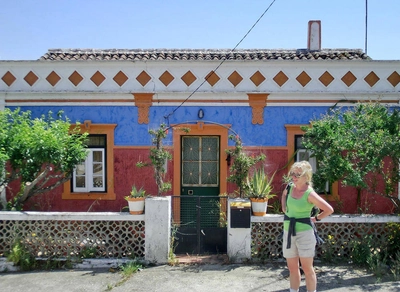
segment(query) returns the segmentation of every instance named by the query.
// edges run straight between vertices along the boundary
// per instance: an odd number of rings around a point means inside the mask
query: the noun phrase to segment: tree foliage
[[[230,182],[235,183],[239,189],[238,192],[240,197],[243,198],[245,193],[249,191],[247,181],[250,170],[254,165],[266,158],[265,154],[261,153],[262,154],[256,156],[250,155],[244,151],[241,139],[238,135],[231,135],[228,137],[236,143],[234,149],[225,150],[229,157],[228,160],[233,159],[233,163],[230,167],[230,174],[226,181]]]
[[[149,133],[152,137],[152,143],[154,147],[151,148],[149,157],[152,163],[145,163],[141,161],[137,162],[136,165],[137,167],[152,166],[154,170],[154,176],[156,183],[158,191],[157,196],[161,196],[163,193],[167,192],[173,188],[170,182],[165,182],[164,179],[166,171],[165,167],[167,162],[172,159],[171,153],[167,150],[165,148],[163,144],[163,140],[167,137],[169,129],[171,129],[188,133],[190,129],[168,126],[165,124],[161,124],[159,128],[155,129],[150,129]]]
[[[32,118],[30,111],[23,112],[19,108],[13,111],[6,109],[0,112],[0,163],[6,167],[0,167],[2,174],[0,178],[0,187],[6,187],[11,181],[20,180],[21,184],[21,188],[18,197],[14,199],[13,207],[21,206],[28,199],[37,195],[53,189],[62,184],[71,178],[74,167],[81,161],[86,159],[87,154],[86,149],[86,140],[87,134],[80,134],[78,123],[76,128],[70,131],[70,123],[68,118],[64,117],[62,112],[58,113],[56,118],[53,117],[51,112],[38,118]],[[3,206],[5,198],[2,198]]]
[[[378,102],[370,102],[368,103],[357,103],[353,108],[339,108],[330,110],[327,114],[318,119],[311,120],[311,127],[303,127],[305,134],[303,138],[303,144],[305,148],[312,151],[318,162],[317,179],[331,182],[341,180],[342,184],[355,187],[358,191],[357,201],[359,205],[361,189],[374,194],[378,194],[390,199],[393,203],[397,214],[399,210],[399,200],[397,196],[397,188],[399,181],[400,145],[400,115],[398,109],[393,109]]]

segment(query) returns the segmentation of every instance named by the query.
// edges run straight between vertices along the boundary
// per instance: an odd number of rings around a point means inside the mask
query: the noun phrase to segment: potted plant
[[[143,188],[137,189],[135,185],[133,185],[131,190],[130,195],[124,197],[128,202],[130,215],[131,214],[136,215],[143,214],[144,210],[145,198],[147,195],[144,189]]]
[[[262,153],[256,156],[246,153],[243,149],[242,141],[238,135],[230,135],[229,138],[235,142],[235,147],[232,149],[226,150],[228,157],[227,159],[230,164],[231,159],[233,159],[233,163],[230,166],[230,175],[227,179],[228,182],[232,182],[236,184],[238,188],[239,197],[242,199],[247,191],[247,185],[246,180],[251,168],[259,162],[264,160],[266,156]]]
[[[251,202],[252,209],[253,215],[258,216],[263,216],[267,214],[268,200],[271,198],[275,197],[276,195],[272,193],[273,188],[272,184],[275,173],[270,177],[266,174],[263,168],[262,168],[255,171],[251,178],[247,177],[247,185],[246,189],[247,189],[246,193]]]

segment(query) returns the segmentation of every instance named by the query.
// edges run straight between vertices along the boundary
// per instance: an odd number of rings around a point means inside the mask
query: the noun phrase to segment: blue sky
[[[322,20],[322,48],[365,49],[365,7],[366,0],[274,0],[180,0],[0,0],[0,60],[36,60],[50,49],[58,48],[125,49],[233,49],[273,1],[272,6],[238,47],[242,49],[293,49],[306,48],[307,43],[308,20]],[[368,0],[368,38],[367,54],[376,60],[400,60],[400,0]]]

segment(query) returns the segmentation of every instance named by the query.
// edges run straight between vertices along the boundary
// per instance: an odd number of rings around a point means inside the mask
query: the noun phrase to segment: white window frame
[[[85,161],[80,164],[74,169],[73,176],[73,192],[104,192],[106,188],[105,183],[105,175],[106,171],[105,158],[105,154],[106,148],[87,148],[88,155]],[[83,166],[85,170],[85,187],[76,187],[77,178],[77,174],[76,169],[81,166]],[[93,173],[94,164],[102,164],[102,175],[97,175]],[[102,159],[101,163],[93,161],[93,152],[102,152]],[[99,187],[93,185],[94,177],[101,177],[103,182],[103,186]]]
[[[314,174],[317,170],[317,161],[315,155],[314,157],[312,156],[313,152],[305,149],[303,148],[299,148],[295,150],[297,150],[296,157],[296,161],[298,161],[307,160],[310,164]],[[325,187],[325,190],[328,194],[330,191],[329,183],[327,180]]]

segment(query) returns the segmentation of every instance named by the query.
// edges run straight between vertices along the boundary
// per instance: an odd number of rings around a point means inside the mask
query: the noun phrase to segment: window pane
[[[213,185],[217,184],[218,182],[218,174],[217,169],[218,171],[217,163],[215,162],[203,162],[201,163],[202,171],[202,176],[201,174],[202,180],[202,184]]]
[[[85,177],[83,176],[76,176],[76,187],[80,188],[84,188],[86,187],[85,182]]]
[[[93,151],[93,162],[102,162],[103,160],[103,152],[101,151]]]
[[[203,137],[202,140],[202,151],[201,153],[202,157],[202,161],[217,161],[218,159],[218,148],[219,150],[218,143],[218,138],[216,137]]]
[[[183,184],[186,185],[186,184],[189,185],[199,184],[199,171],[198,162],[183,162]]]
[[[184,151],[182,156],[183,161],[198,161],[199,159],[199,151],[200,147],[199,142],[199,138],[197,137],[183,137],[183,147]]]
[[[76,175],[79,176],[86,175],[86,173],[85,164],[80,164],[76,166]]]
[[[94,177],[93,180],[93,187],[99,188],[103,187],[103,181],[102,177]]]
[[[103,165],[98,163],[94,163],[93,166],[93,175],[102,175],[103,173]]]
[[[106,144],[106,136],[102,135],[89,135],[88,138],[88,146],[105,146]]]

